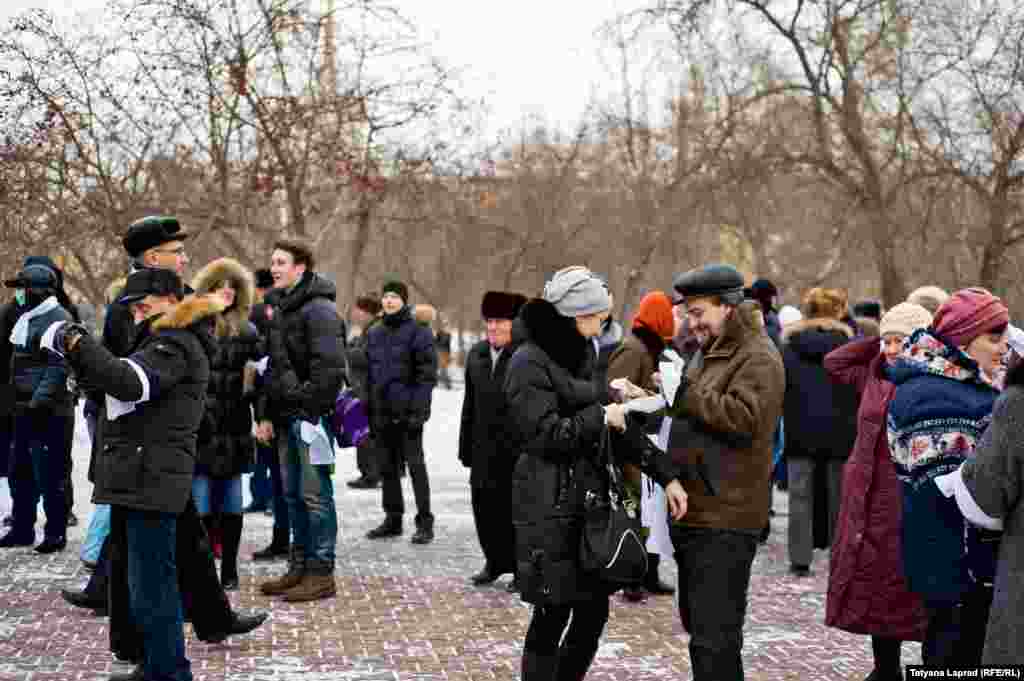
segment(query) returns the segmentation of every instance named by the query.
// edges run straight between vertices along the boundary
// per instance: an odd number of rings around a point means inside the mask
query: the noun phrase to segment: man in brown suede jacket
[[[681,274],[674,283],[690,327],[700,342],[700,349],[689,362],[674,401],[668,451],[676,463],[706,474],[686,485],[689,497],[687,514],[670,529],[679,570],[679,606],[684,626],[690,633],[689,653],[695,681],[738,681],[744,678],[741,654],[748,585],[759,535],[768,520],[773,435],[782,409],[786,377],[778,351],[764,331],[757,303],[744,302],[742,276],[728,265],[711,265]]]

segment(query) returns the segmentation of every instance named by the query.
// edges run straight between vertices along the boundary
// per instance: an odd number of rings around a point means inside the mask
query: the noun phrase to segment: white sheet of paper
[[[335,463],[335,453],[328,435],[322,424],[315,425],[307,421],[300,421],[300,434],[302,439],[309,447],[310,462],[314,465],[323,465]]]
[[[653,396],[635,399],[624,403],[627,412],[653,413],[665,408],[667,404],[664,398],[660,395]]]

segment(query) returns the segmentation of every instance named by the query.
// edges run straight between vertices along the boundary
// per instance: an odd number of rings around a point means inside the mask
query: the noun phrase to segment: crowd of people
[[[815,548],[830,548],[826,625],[869,637],[875,661],[870,681],[900,680],[902,641],[922,641],[922,663],[941,667],[1020,663],[1021,617],[1021,407],[1024,403],[1024,333],[1012,325],[1006,304],[986,290],[924,287],[887,311],[874,300],[851,305],[844,290],[813,287],[796,306],[777,307],[779,290],[764,278],[751,285],[729,265],[708,265],[678,275],[669,292],[649,291],[637,303],[628,329],[612,317],[613,297],[605,278],[580,265],[554,272],[537,298],[509,291],[487,291],[479,308],[486,335],[468,350],[457,458],[469,469],[470,499],[485,565],[469,579],[479,587],[511,574],[506,589],[533,605],[521,660],[522,681],[583,680],[597,652],[614,592],[633,602],[675,593],[695,680],[743,679],[743,632],[753,560],[770,531],[773,488],[789,489],[788,556],[794,578],[813,574]],[[91,443],[89,470],[94,508],[80,556],[92,574],[84,589],[63,591],[67,602],[109,617],[110,651],[137,666],[113,681],[188,681],[183,622],[191,621],[197,639],[212,642],[254,631],[268,614],[235,612],[225,593],[239,588],[239,554],[246,511],[273,514],[272,541],[251,559],[287,561],[282,575],[259,584],[260,593],[293,602],[315,601],[336,595],[335,406],[345,390],[365,406],[371,436],[358,444],[356,489],[380,489],[383,519],[365,535],[373,541],[405,533],[402,476],[409,475],[415,503],[413,545],[431,544],[436,533],[422,439],[437,384],[450,388],[451,339],[432,306],[411,304],[409,288],[397,280],[353,301],[344,320],[333,282],[317,271],[314,251],[301,241],[280,239],[255,273],[232,258],[214,258],[185,283],[188,236],[173,217],[148,217],[131,224],[123,240],[130,272],[110,287],[102,330],[86,328],[65,291],[63,271],[46,256],[31,256],[6,284],[15,295],[0,311],[0,367],[4,396],[0,425],[0,474],[8,477],[13,507],[0,548],[31,546],[41,555],[65,550],[73,500],[71,444],[80,400]],[[587,521],[586,466],[608,447],[640,504],[648,554],[646,575],[622,587],[581,564],[581,536]],[[677,585],[664,584],[658,567],[669,559],[679,567]],[[243,509],[242,474],[251,473],[252,505]],[[37,545],[36,509],[41,498],[46,520]]]

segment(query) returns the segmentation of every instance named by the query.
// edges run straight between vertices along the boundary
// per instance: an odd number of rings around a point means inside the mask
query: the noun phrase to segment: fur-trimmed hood
[[[171,308],[152,324],[152,329],[154,333],[161,330],[178,329],[186,329],[206,319],[215,317],[225,310],[221,299],[213,295],[203,295],[193,294],[185,297],[182,301]]]
[[[236,292],[235,301],[231,308],[224,311],[220,318],[222,322],[217,325],[217,337],[238,336],[247,326],[255,299],[255,288],[253,275],[247,268],[235,259],[224,257],[212,261],[200,270],[194,277],[191,284],[196,293],[201,295],[210,293],[223,282],[227,281],[231,282]]]
[[[820,361],[827,354],[853,337],[855,333],[846,323],[830,318],[812,318],[796,322],[783,329],[782,342],[799,355],[809,360]]]
[[[561,315],[553,304],[536,297],[525,304],[521,312],[521,318],[526,337],[548,355],[554,362],[574,375],[578,373],[591,356],[592,348],[589,341],[577,331],[574,318]]]

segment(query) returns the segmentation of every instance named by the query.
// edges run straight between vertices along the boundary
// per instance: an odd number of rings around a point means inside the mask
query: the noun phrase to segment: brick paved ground
[[[379,492],[348,490],[343,482],[354,476],[354,463],[349,451],[340,459],[336,478],[339,513],[338,598],[313,604],[289,605],[261,596],[255,587],[261,579],[278,573],[283,566],[242,562],[242,590],[230,596],[239,609],[270,609],[272,618],[253,634],[218,645],[205,645],[188,636],[188,651],[197,680],[408,681],[517,679],[520,648],[530,610],[502,589],[470,587],[466,578],[480,567],[468,496],[467,477],[454,456],[461,392],[438,391],[426,440],[439,538],[429,547],[412,547],[407,538],[371,543],[362,534],[380,520]],[[83,523],[71,531],[72,545],[62,554],[43,558],[27,549],[0,549],[0,679],[43,680],[104,679],[109,672],[127,670],[108,654],[105,621],[64,605],[58,590],[78,586],[87,578],[77,554],[89,515],[88,483],[83,480],[87,456],[80,446],[76,454],[78,489],[76,509]],[[823,627],[827,556],[818,553],[811,579],[789,578],[785,550],[786,497],[779,494],[771,539],[757,554],[746,631],[745,660],[748,680],[861,680],[871,668],[867,640]],[[688,679],[686,639],[674,611],[671,597],[632,606],[614,598],[611,618],[599,655],[588,678],[593,681]],[[263,515],[247,515],[243,556],[269,542],[271,520]],[[0,481],[0,512],[7,514],[10,502],[5,483]],[[905,662],[919,660],[919,645],[905,645]],[[674,580],[674,565],[664,571]]]

